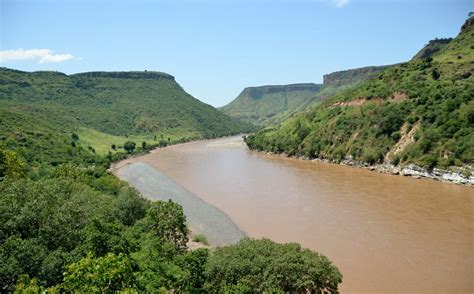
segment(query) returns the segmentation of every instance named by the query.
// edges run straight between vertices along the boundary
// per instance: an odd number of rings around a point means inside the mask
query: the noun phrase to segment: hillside
[[[219,109],[230,116],[258,125],[264,125],[276,122],[279,118],[283,117],[299,106],[306,103],[310,99],[320,90],[321,85],[308,83],[308,84],[277,85],[273,86],[249,87],[244,89],[237,98],[227,105]]]
[[[389,162],[395,165],[403,165],[414,163],[429,169],[436,167],[449,168],[474,164],[474,79],[472,75],[474,71],[474,21],[471,17],[463,26],[460,34],[441,49],[427,58],[417,59],[392,67],[354,88],[344,91],[307,112],[296,115],[277,126],[265,129],[247,138],[249,148],[312,158],[323,158],[338,162],[345,159],[351,159],[371,164]]]
[[[244,89],[239,96],[227,105],[220,108],[221,111],[232,117],[260,126],[266,126],[280,122],[289,117],[293,114],[304,110],[319,103],[323,100],[336,94],[341,91],[354,86],[367,79],[378,72],[385,69],[385,66],[377,67],[373,66],[336,72],[324,76],[324,84],[314,84],[310,83],[273,86],[249,87]]]
[[[67,75],[57,72],[24,72],[0,67],[0,105],[3,111],[12,116],[20,116],[29,120],[33,125],[37,119],[43,118],[54,127],[60,126],[62,130],[78,133],[84,147],[91,146],[101,152],[114,151],[110,148],[111,144],[119,145],[130,138],[139,143],[145,141],[150,144],[157,144],[161,141],[171,141],[188,140],[194,138],[207,138],[232,134],[248,131],[250,126],[226,116],[209,105],[203,103],[185,92],[171,75],[158,72],[95,72]],[[0,135],[7,137],[13,135],[1,129]]]

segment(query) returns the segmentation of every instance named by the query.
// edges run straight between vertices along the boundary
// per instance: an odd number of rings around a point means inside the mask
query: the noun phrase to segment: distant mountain
[[[463,26],[459,35],[454,40],[431,43],[430,48],[437,46],[436,50],[426,47],[411,61],[388,68],[362,83],[338,94],[308,111],[296,115],[273,127],[262,130],[246,139],[250,148],[313,158],[323,158],[339,162],[347,158],[371,164],[376,163],[389,162],[395,165],[414,163],[429,169],[436,167],[448,168],[453,167],[465,167],[468,173],[473,170],[474,158],[474,19],[470,18]],[[338,81],[330,78],[330,82]]]
[[[335,72],[324,76],[324,84],[313,84],[313,83],[272,86],[249,87],[244,89],[239,96],[227,105],[219,109],[230,116],[256,125],[265,126],[280,122],[289,117],[293,114],[304,110],[311,106],[313,106],[343,90],[352,87],[369,78],[374,74],[387,68],[387,66],[374,66]]]
[[[221,112],[186,93],[171,75],[159,72],[92,72],[70,75],[57,72],[26,72],[0,67],[0,104],[1,118],[10,118],[2,122],[0,130],[0,145],[18,144],[17,136],[24,137],[33,136],[27,131],[41,125],[44,130],[49,129],[52,137],[62,133],[77,133],[80,138],[79,143],[86,147],[91,146],[101,153],[114,152],[110,145],[121,146],[126,140],[132,140],[139,144],[143,141],[154,145],[161,141],[172,142],[188,140],[194,138],[208,138],[250,131],[250,125],[228,117]],[[41,137],[31,138],[32,142]],[[17,125],[15,121],[23,123]]]
[[[244,89],[237,98],[227,105],[220,108],[221,111],[232,117],[258,125],[265,125],[279,121],[298,107],[303,104],[316,95],[322,86],[318,84],[307,83],[303,84],[279,85],[271,86],[249,87]]]

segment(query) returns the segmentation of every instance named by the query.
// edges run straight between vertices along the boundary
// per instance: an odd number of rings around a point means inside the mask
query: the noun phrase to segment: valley
[[[0,66],[0,293],[443,293],[473,293],[474,264],[474,12],[465,20],[465,3],[413,3],[374,5],[358,1],[249,2],[162,1],[141,3],[75,2],[74,7],[55,1],[2,1]],[[423,46],[418,42],[443,33],[453,37],[435,38]]]

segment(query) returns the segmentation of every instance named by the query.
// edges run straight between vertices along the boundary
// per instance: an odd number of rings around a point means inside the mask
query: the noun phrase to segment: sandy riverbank
[[[182,187],[164,174],[147,164],[139,161],[138,158],[130,158],[114,164],[113,169],[114,174],[121,179],[128,182],[131,186],[138,190],[143,196],[151,200],[166,200],[170,199],[182,205],[188,221],[189,226],[194,234],[204,234],[211,245],[215,246],[233,244],[247,236],[232,221],[227,215],[213,206],[205,202],[195,195]]]

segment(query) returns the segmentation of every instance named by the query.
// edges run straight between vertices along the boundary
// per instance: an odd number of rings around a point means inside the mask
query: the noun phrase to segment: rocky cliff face
[[[169,74],[155,71],[129,71],[105,72],[98,71],[94,72],[88,72],[71,75],[72,77],[81,78],[112,78],[133,79],[165,79],[174,81],[174,76]]]

